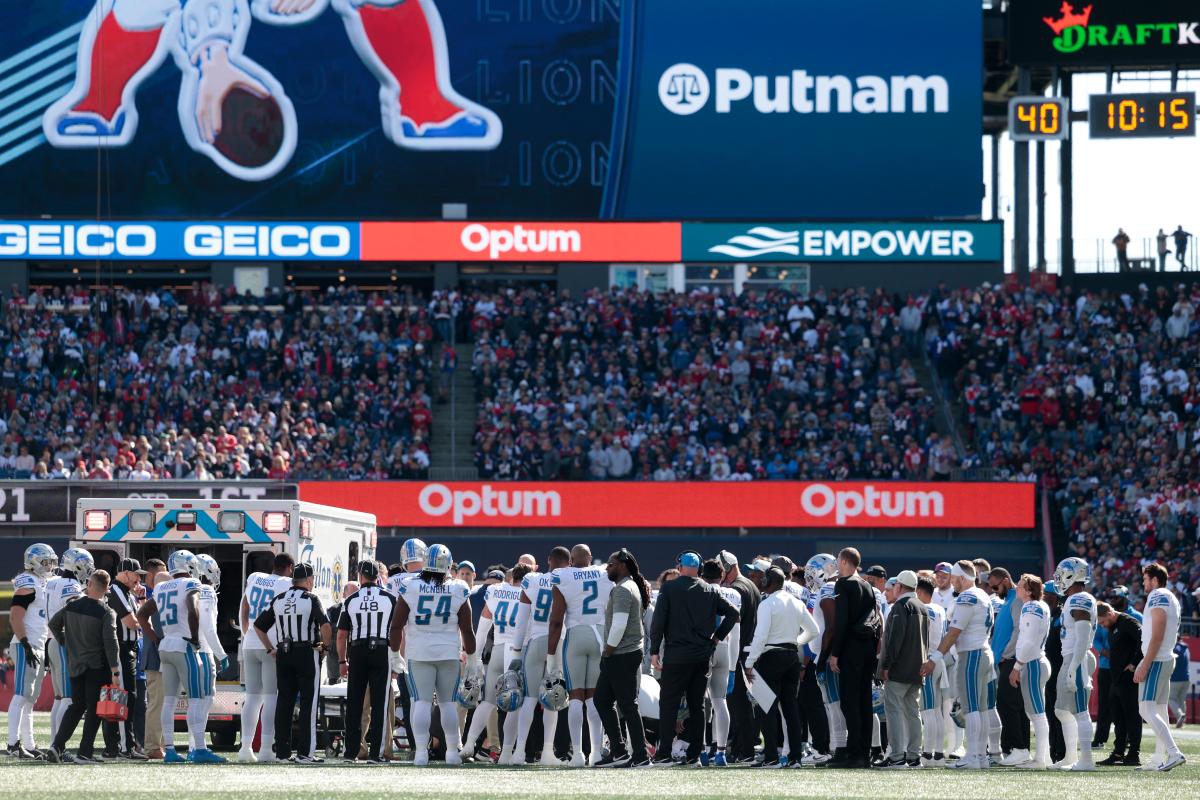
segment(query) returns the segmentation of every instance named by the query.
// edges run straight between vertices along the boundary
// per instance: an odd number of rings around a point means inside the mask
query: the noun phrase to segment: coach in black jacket
[[[703,705],[710,660],[716,645],[728,635],[739,620],[739,612],[711,585],[697,578],[702,559],[696,552],[684,552],[678,559],[679,577],[662,585],[655,607],[651,631],[652,667],[662,670],[660,692],[659,740],[655,761],[669,762],[681,697],[686,696],[689,714],[684,735],[689,744],[688,762],[698,760],[703,740]],[[715,624],[718,617],[722,620],[719,627]]]
[[[1107,603],[1097,603],[1097,621],[1108,630],[1109,634],[1112,715],[1116,724],[1116,736],[1112,755],[1097,764],[1111,765],[1140,766],[1140,751],[1142,724],[1139,709],[1139,691],[1133,680],[1134,672],[1142,657],[1141,643],[1142,627],[1136,619],[1128,614],[1118,612]]]
[[[869,759],[872,728],[872,679],[876,671],[877,651],[882,621],[878,616],[874,591],[857,573],[862,558],[855,548],[845,548],[839,553],[838,562],[840,577],[835,585],[835,618],[832,639],[828,652],[823,655],[832,671],[839,674],[841,705],[847,728],[847,744],[845,752],[836,753],[827,766],[834,768],[867,768],[870,764]]]

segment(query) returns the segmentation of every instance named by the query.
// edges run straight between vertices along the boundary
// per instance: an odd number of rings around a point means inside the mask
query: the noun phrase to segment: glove
[[[508,671],[519,672],[522,670],[523,664],[523,660],[519,656],[513,658],[509,663],[507,669]]]
[[[20,643],[24,651],[25,660],[29,666],[35,668],[41,663],[35,649],[27,639],[21,638]]]
[[[226,657],[221,658],[218,664],[218,673],[225,671],[230,665],[230,660],[228,656],[224,656]]]

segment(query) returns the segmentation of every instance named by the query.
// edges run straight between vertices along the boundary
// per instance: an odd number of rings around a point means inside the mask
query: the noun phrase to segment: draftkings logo
[[[1200,45],[1200,22],[1142,22],[1107,24],[1092,23],[1094,4],[1089,4],[1080,8],[1065,0],[1061,4],[1058,17],[1043,17],[1043,21],[1054,34],[1053,47],[1062,53],[1075,53],[1087,48],[1104,47],[1171,46]]]

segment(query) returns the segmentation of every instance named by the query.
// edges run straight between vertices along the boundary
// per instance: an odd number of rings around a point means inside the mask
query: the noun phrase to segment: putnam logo
[[[700,67],[690,63],[678,63],[666,69],[659,79],[658,92],[661,105],[675,115],[692,116],[706,107],[711,95],[714,113],[727,114],[745,109],[763,114],[892,113],[947,113],[949,109],[949,83],[943,75],[887,75],[814,75],[801,68],[782,75],[756,75],[742,68],[724,67],[715,69],[712,80]]]
[[[933,519],[943,517],[945,512],[945,499],[940,491],[923,491],[878,489],[872,485],[865,486],[863,490],[838,490],[826,484],[815,484],[806,488],[799,499],[804,512],[814,518],[833,516],[836,526],[843,526],[851,519],[864,514],[869,517],[908,518]]]
[[[463,525],[465,521],[481,514],[487,517],[560,517],[562,512],[562,498],[558,491],[512,490],[496,489],[485,483],[480,491],[464,490],[453,490],[443,484],[434,483],[424,487],[417,498],[421,512],[433,517],[452,515],[454,526]]]

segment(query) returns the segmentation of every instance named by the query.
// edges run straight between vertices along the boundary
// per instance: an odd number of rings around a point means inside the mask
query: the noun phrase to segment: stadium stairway
[[[459,343],[454,346],[458,357],[458,366],[450,381],[448,402],[440,406],[440,420],[435,419],[430,441],[431,477],[435,480],[474,480],[478,476],[473,462],[476,401],[471,371],[472,343]]]

